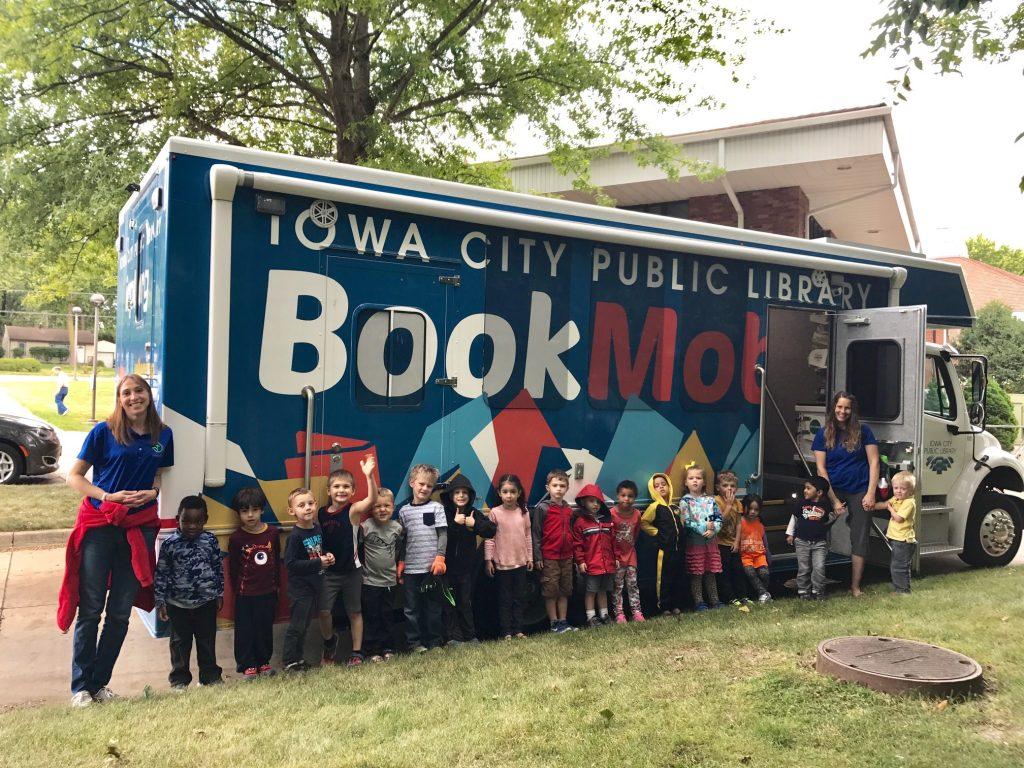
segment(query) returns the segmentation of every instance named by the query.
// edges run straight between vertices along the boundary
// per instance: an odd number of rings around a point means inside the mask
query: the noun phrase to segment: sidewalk
[[[70,696],[70,670],[73,628],[63,636],[56,627],[57,596],[63,574],[64,548],[12,549],[8,538],[0,543],[0,667],[0,709],[46,702],[66,703]],[[110,684],[111,689],[124,696],[140,696],[148,685],[154,692],[169,688],[167,677],[170,667],[167,640],[152,638],[134,610],[127,636]],[[218,631],[217,657],[227,683],[242,678],[234,670],[232,629]],[[321,644],[317,624],[313,622],[307,635],[306,659],[319,662]],[[281,668],[280,656],[285,624],[275,626],[275,668]]]

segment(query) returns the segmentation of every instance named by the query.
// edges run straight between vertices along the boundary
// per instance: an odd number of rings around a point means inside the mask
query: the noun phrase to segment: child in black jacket
[[[471,482],[466,476],[458,475],[449,482],[447,488],[440,496],[446,515],[448,526],[448,539],[446,561],[446,576],[455,601],[454,607],[446,601],[442,602],[442,614],[444,635],[448,645],[456,645],[468,642],[477,642],[473,613],[472,592],[478,573],[480,560],[477,537],[486,539],[493,538],[497,529],[496,524],[485,514],[474,507],[476,494]]]
[[[659,608],[663,613],[680,614],[689,592],[689,580],[685,567],[685,537],[678,505],[673,503],[673,490],[670,478],[665,473],[656,473],[649,479],[648,488],[652,501],[642,516],[640,527],[643,532],[654,537],[660,550],[657,565],[656,584]]]
[[[805,481],[801,498],[794,497],[791,519],[787,528],[787,542],[795,547],[798,566],[797,584],[799,596],[804,599],[825,600],[825,565],[828,549],[828,532],[840,513],[834,513],[828,494],[830,486],[827,479],[815,476]]]

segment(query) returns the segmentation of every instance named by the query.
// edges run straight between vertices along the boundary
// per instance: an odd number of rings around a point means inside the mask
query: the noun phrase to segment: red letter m
[[[588,383],[589,395],[598,400],[608,400],[611,355],[614,351],[619,394],[624,399],[641,393],[653,355],[654,359],[654,379],[651,390],[654,399],[664,402],[670,399],[678,315],[672,309],[653,307],[648,309],[635,359],[630,351],[629,330],[625,310],[621,305],[605,302],[596,302],[592,337],[591,362]]]

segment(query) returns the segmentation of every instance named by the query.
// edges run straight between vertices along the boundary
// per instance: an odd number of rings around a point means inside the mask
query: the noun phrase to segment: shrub
[[[990,377],[988,384],[986,400],[987,409],[986,422],[992,424],[1017,424],[1012,403],[1005,391],[996,379]],[[1004,450],[1011,451],[1013,450],[1018,430],[1009,428],[989,430],[999,441]]]
[[[13,357],[19,359],[24,357],[25,351],[20,347],[15,347],[12,351]]]
[[[40,346],[34,346],[29,348],[29,352],[30,356],[44,363],[51,362],[62,362],[69,359],[69,350],[62,347]]]
[[[24,358],[22,359],[0,359],[0,372],[13,372],[36,373],[41,370],[41,365],[39,361],[31,358]]]

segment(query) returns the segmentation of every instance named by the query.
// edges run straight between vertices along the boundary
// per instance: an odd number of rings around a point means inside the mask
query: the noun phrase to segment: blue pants
[[[68,387],[61,387],[55,396],[55,402],[57,413],[62,416],[69,410],[64,403],[64,400],[68,393]]]
[[[429,649],[440,646],[442,623],[440,602],[433,595],[421,593],[421,586],[431,577],[431,573],[415,574],[404,573],[404,613],[406,621],[406,635],[410,651],[421,645]]]
[[[84,690],[92,694],[108,684],[127,631],[132,606],[140,588],[131,565],[131,550],[124,530],[115,526],[105,526],[87,531],[81,543],[79,577],[79,603],[73,638],[71,689],[73,694]],[[157,530],[145,526],[142,530],[148,547],[153,547]],[[106,607],[102,632],[99,632],[100,617]]]

